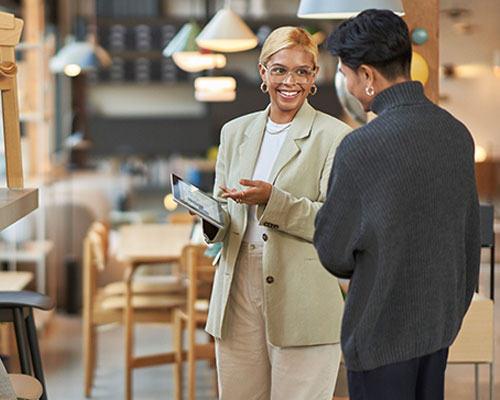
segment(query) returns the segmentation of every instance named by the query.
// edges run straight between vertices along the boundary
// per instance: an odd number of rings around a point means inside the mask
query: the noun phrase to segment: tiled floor
[[[69,399],[74,400],[83,399],[83,381],[81,347],[81,319],[77,316],[58,315],[52,319],[47,332],[40,338],[49,398],[53,400]],[[123,399],[123,333],[120,325],[105,327],[100,332],[100,357],[95,386],[92,392],[92,399],[115,400]],[[160,366],[158,367],[139,369],[134,372],[134,400],[173,399],[172,366]],[[446,392],[446,400],[474,400],[474,367],[470,365],[449,365],[447,369]],[[137,329],[138,353],[161,352],[171,346],[170,329],[162,325],[142,325]],[[215,400],[213,369],[201,360],[198,364],[197,389],[197,400]],[[495,399],[500,399],[500,310],[497,304],[495,311],[496,337],[495,343],[496,361]],[[480,365],[480,400],[489,400],[489,367]],[[488,271],[485,265],[481,273],[481,293],[488,293]],[[497,297],[500,298],[500,265],[497,265],[496,281]],[[337,395],[343,396],[345,392],[343,377],[340,376]]]

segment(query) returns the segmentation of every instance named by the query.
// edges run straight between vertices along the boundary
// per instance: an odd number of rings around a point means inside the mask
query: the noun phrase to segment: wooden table
[[[116,253],[117,259],[127,264],[125,275],[126,289],[126,302],[124,310],[125,338],[126,363],[125,370],[125,399],[132,399],[132,369],[173,363],[175,359],[173,352],[142,356],[134,356],[133,352],[134,334],[134,314],[132,304],[132,281],[135,272],[140,265],[150,263],[175,262],[179,260],[183,248],[189,241],[192,229],[192,224],[135,224],[122,226],[119,230],[118,248]]]
[[[32,281],[33,277],[33,273],[26,271],[0,271],[0,291],[7,291],[11,290],[14,291],[18,290],[22,290]]]
[[[132,264],[171,262],[178,261],[183,247],[188,243],[192,229],[192,224],[134,224],[122,226],[119,230],[119,237],[117,253],[117,258],[121,261]]]

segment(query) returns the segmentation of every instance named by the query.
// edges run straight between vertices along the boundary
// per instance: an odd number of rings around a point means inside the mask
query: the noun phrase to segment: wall
[[[441,76],[439,80],[440,105],[447,109],[469,127],[477,143],[486,149],[491,157],[500,159],[500,114],[497,109],[500,102],[500,79],[494,77],[492,67],[493,49],[500,49],[500,0],[484,0],[472,3],[464,1],[441,0],[440,5],[441,11],[455,5],[472,9],[471,13],[461,18],[452,19],[444,12],[440,12],[439,47],[439,65],[474,66],[476,74],[469,78],[452,78]],[[239,74],[238,84],[248,86],[238,90],[238,100],[233,104],[222,104],[205,107],[205,113],[220,109],[225,116],[232,112],[225,112],[225,108],[232,109],[235,105],[242,113],[263,103],[259,98],[256,62],[258,50],[233,55],[229,54],[227,67],[217,73]],[[283,23],[307,24],[318,22],[298,19],[294,17],[299,1],[277,0],[252,0],[248,1],[233,0],[232,7],[246,19],[256,21],[256,17],[264,17],[268,19],[276,19],[280,13],[287,18]],[[190,12],[197,17],[203,17],[205,10],[202,0],[180,1],[168,0],[164,4],[169,13],[178,17],[187,17]],[[332,90],[332,78],[335,71],[335,60],[325,52],[321,60],[320,80],[323,84],[321,90]],[[159,86],[156,93],[167,103],[166,93],[173,93],[176,99],[185,98],[185,105],[190,101],[184,96],[192,96],[192,89]],[[470,33],[457,33],[455,26],[458,23],[471,25]],[[244,104],[240,103],[240,95],[249,95],[257,99],[249,106],[249,99],[245,99]],[[326,24],[326,33],[338,22],[324,21],[319,24]],[[210,3],[220,8],[223,2],[218,0]],[[161,111],[160,102],[155,102],[156,110]],[[116,105],[123,101],[123,97],[117,97]],[[256,90],[250,91],[248,85],[254,85]],[[220,125],[219,121],[213,124],[215,130]],[[99,97],[103,92],[94,92],[94,96]],[[325,111],[335,112],[324,105]],[[194,114],[200,115],[199,107]],[[147,102],[141,102],[148,107]]]
[[[477,144],[485,148],[491,158],[500,159],[500,78],[494,77],[492,65],[494,49],[500,49],[500,0],[483,0],[471,2],[463,2],[463,6],[471,10],[470,14],[454,19],[442,11],[440,15],[440,65],[450,64],[456,67],[457,74],[469,72],[470,77],[440,77],[440,105],[452,113],[469,128]],[[441,9],[446,9],[453,2],[442,0]],[[458,27],[470,29],[468,33],[458,33]]]

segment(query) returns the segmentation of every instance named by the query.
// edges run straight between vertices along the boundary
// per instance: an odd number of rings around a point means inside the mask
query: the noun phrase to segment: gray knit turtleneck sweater
[[[473,139],[464,125],[425,97],[422,85],[418,82],[405,82],[386,89],[375,97],[370,106],[378,116],[373,121],[347,135],[337,149],[326,201],[317,215],[314,242],[323,265],[336,276],[351,279],[343,317],[341,342],[347,369],[361,371],[426,355],[449,346],[455,339],[477,283],[480,251],[479,210],[475,177]]]

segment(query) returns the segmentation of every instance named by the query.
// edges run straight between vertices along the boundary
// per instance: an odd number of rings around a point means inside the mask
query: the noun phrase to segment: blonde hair
[[[299,45],[306,51],[312,55],[315,68],[318,64],[318,48],[311,35],[305,30],[299,27],[287,26],[274,29],[265,41],[262,48],[259,60],[260,64],[265,66],[271,57],[277,52],[283,49],[290,48]]]

